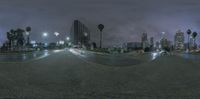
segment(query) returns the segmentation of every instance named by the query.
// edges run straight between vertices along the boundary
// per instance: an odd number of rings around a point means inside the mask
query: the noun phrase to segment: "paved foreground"
[[[0,63],[0,98],[38,99],[58,99],[62,98],[67,99],[185,99],[200,99],[200,64],[177,56],[169,56],[161,57],[153,61],[149,61],[139,64],[135,64],[132,66],[111,66],[103,65],[94,61],[90,61],[86,58],[75,55],[68,51],[64,51],[52,54],[45,58],[33,61],[18,63]]]

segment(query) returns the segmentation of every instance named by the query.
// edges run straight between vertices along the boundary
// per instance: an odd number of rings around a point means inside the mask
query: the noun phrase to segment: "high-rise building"
[[[185,46],[184,48],[184,42],[185,36],[184,38],[184,33],[179,30],[179,31],[176,32],[175,37],[175,41],[174,39],[175,43],[174,45],[176,46],[174,46],[176,50],[184,50]]]
[[[127,49],[141,49],[142,47],[142,43],[140,42],[128,42],[127,45]]]
[[[161,48],[160,47],[160,43],[161,42],[157,41],[155,47],[157,49]]]
[[[80,45],[83,46],[83,45],[87,47],[89,46],[90,36],[90,32],[88,28],[82,23],[78,20],[74,20],[74,21],[71,28],[70,36],[72,44],[76,45]]]
[[[142,46],[144,50],[146,48],[149,47],[149,45],[147,33],[143,33],[142,36],[141,40],[142,38]]]
[[[169,41],[165,38],[163,37],[160,41],[160,42],[161,47],[160,45],[161,49],[169,48]]]
[[[154,37],[151,37],[150,40],[150,47],[154,47]]]
[[[190,37],[189,41],[190,39],[189,44],[189,48],[192,49],[195,47],[195,43],[193,37],[191,35]]]

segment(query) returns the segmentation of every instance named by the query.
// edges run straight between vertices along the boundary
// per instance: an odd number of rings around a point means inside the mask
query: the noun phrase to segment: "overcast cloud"
[[[168,39],[173,40],[175,32],[180,29],[185,32],[189,28],[200,33],[200,15],[199,11],[200,7],[200,0],[0,0],[0,35],[1,43],[5,40],[6,32],[13,28],[17,28],[19,27],[24,28],[27,26],[31,26],[33,30],[31,35],[33,40],[43,41],[41,35],[42,32],[48,32],[52,34],[47,40],[50,42],[56,40],[52,33],[56,31],[61,33],[61,39],[63,39],[69,34],[71,25],[74,19],[79,19],[84,23],[91,29],[92,41],[98,41],[99,38],[97,34],[98,34],[96,27],[99,23],[105,24],[104,37],[104,44],[108,45],[115,44],[119,44],[123,42],[136,41],[140,41],[141,33],[146,32],[148,33],[149,37],[153,36],[158,41],[163,31],[167,33]],[[200,42],[200,34],[197,41]]]

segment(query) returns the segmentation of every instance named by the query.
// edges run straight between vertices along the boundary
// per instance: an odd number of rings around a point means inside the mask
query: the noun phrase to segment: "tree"
[[[102,48],[102,32],[104,28],[104,25],[103,24],[99,24],[98,27],[98,28],[100,31],[100,48]]]
[[[29,32],[32,30],[31,27],[26,27],[26,31]]]
[[[95,42],[92,42],[92,45],[95,50],[97,47]]]
[[[22,29],[18,28],[16,31],[17,35],[16,34],[17,44],[18,48],[19,47],[24,45],[24,37],[23,33],[26,32]]]
[[[190,42],[189,44],[190,40],[190,36],[192,32],[189,28],[187,31],[188,37],[188,51],[190,48]]]
[[[11,38],[11,47],[13,48],[15,37],[15,30],[13,29],[10,30],[11,36],[10,40]]]
[[[7,32],[7,36],[9,48],[11,48],[11,43],[12,41],[11,42],[12,38],[11,36],[12,36],[11,32]]]
[[[149,52],[150,50],[149,46],[148,48],[147,46],[144,50],[144,52]]]
[[[194,46],[196,43],[196,38],[198,34],[196,33],[198,32],[193,32],[192,36],[194,40]]]

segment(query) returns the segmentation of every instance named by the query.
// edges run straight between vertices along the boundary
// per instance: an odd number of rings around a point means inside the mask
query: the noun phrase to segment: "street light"
[[[66,40],[69,41],[70,41],[70,37],[66,37]]]
[[[61,45],[64,45],[65,42],[63,41],[59,41],[60,46]]]
[[[27,37],[26,41],[27,39],[26,44],[27,45],[31,44],[30,43],[30,32],[26,31],[25,33]]]
[[[43,37],[47,37],[48,35],[47,31],[46,33],[45,31],[43,34]]]
[[[61,34],[57,32],[54,32],[54,35],[57,37]],[[58,40],[56,43],[59,44]]]
[[[71,47],[70,37],[66,37],[67,43],[68,48],[70,45]]]
[[[88,35],[88,33],[85,32],[84,35],[86,38]]]
[[[162,38],[166,38],[165,37],[166,32],[161,32],[162,34]]]
[[[60,33],[56,32],[54,34],[56,37],[60,35]]]
[[[47,38],[48,34],[49,33],[45,32],[41,35],[44,37],[45,40]],[[44,44],[45,49],[48,45],[48,43],[44,43]]]
[[[29,36],[31,34],[28,32],[26,32],[26,35]]]

